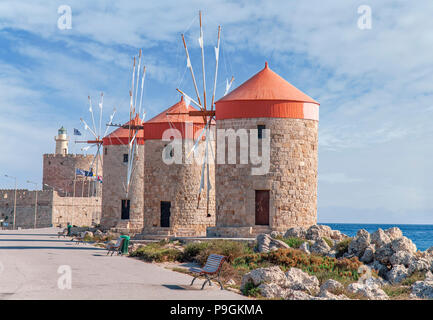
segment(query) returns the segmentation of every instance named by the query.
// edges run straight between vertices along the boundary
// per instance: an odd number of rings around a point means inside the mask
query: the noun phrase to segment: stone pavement
[[[106,256],[106,250],[87,244],[73,244],[69,239],[57,238],[57,232],[61,229],[51,228],[45,229],[13,230],[0,230],[0,299],[157,299],[182,300],[207,299],[211,300],[224,299],[245,299],[245,297],[226,290],[221,290],[216,285],[200,290],[202,281],[196,281],[193,287],[189,287],[192,278],[188,275],[168,270],[154,264],[147,263],[131,258],[119,256]],[[71,289],[60,289],[58,285],[59,279],[65,279],[69,266],[71,271]],[[64,281],[60,281],[61,287],[68,284]],[[63,270],[60,266],[66,266]]]

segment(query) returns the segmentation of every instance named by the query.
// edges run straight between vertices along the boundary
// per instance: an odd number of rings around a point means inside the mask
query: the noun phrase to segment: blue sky
[[[118,111],[114,120],[123,123],[127,118],[132,57],[142,48],[147,71],[144,99],[148,119],[175,103],[180,98],[174,88],[181,87],[192,94],[191,80],[185,71],[186,65],[180,34],[185,32],[197,78],[201,77],[199,63],[197,15],[199,9],[203,10],[209,91],[214,67],[213,47],[216,43],[217,24],[222,24],[222,56],[220,64],[217,98],[223,94],[226,79],[235,76],[234,88],[263,68],[265,60],[269,62],[271,68],[291,83],[321,103],[319,130],[319,183],[318,214],[320,222],[433,223],[433,148],[433,65],[432,60],[433,38],[433,2],[424,0],[415,2],[401,1],[315,1],[184,1],[180,4],[168,1],[130,1],[121,4],[117,1],[16,1],[0,0],[0,188],[12,188],[13,181],[2,176],[6,174],[18,177],[19,188],[32,188],[25,180],[41,181],[42,154],[54,152],[54,136],[61,124],[71,132],[73,128],[81,128],[80,117],[90,121],[87,102],[88,94],[96,101],[100,91],[104,92],[104,121],[115,106]],[[357,25],[359,5],[370,4],[372,11],[372,30],[360,30]],[[69,5],[72,10],[72,30],[57,29],[59,5]],[[79,146],[71,143],[71,151],[80,152]]]

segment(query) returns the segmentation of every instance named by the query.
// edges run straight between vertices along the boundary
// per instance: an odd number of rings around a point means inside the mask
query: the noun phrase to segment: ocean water
[[[371,233],[375,231],[379,228],[381,228],[384,230],[392,227],[396,227],[400,228],[404,235],[413,241],[417,247],[417,249],[423,251],[432,246],[433,246],[433,225],[416,225],[394,224],[347,224],[325,223],[318,223],[322,225],[326,225],[330,227],[334,230],[338,230],[343,233],[349,236],[355,236],[357,231],[360,229],[364,229]]]

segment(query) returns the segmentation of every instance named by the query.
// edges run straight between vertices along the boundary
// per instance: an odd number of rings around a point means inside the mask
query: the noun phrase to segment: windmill
[[[103,141],[103,137],[107,134],[108,130],[108,125],[106,128],[104,133],[102,133],[103,104],[103,93],[101,93],[100,100],[98,105],[99,109],[99,127],[96,126],[95,117],[93,109],[91,97],[88,95],[89,107],[89,112],[91,116],[92,126],[91,128],[86,121],[82,118],[79,119],[84,127],[85,131],[90,133],[92,137],[90,140],[79,141],[75,141],[75,143],[84,143],[88,145],[83,147],[80,149],[87,152],[90,148],[95,148],[93,159],[91,163],[88,171],[81,168],[75,168],[75,176],[79,173],[80,175],[84,175],[87,179],[88,176],[92,182],[102,182],[102,177],[99,176],[99,169],[102,164],[101,153]],[[97,195],[97,184],[93,183],[92,192],[93,195]],[[116,111],[115,107],[110,117],[109,123],[112,123]],[[74,180],[74,191],[75,189],[75,179]],[[90,192],[90,183],[89,185],[89,194]],[[83,184],[84,186],[84,179]]]
[[[106,125],[122,128],[128,131],[126,142],[122,140],[122,144],[128,145],[128,158],[126,180],[124,183],[124,188],[126,199],[128,199],[131,187],[131,182],[135,166],[134,165],[136,156],[138,152],[137,147],[138,134],[143,128],[143,119],[145,118],[146,112],[143,107],[143,100],[144,82],[146,70],[144,65],[141,70],[142,50],[139,49],[138,64],[135,55],[133,59],[132,80],[129,92],[130,99],[129,110],[129,121],[125,124],[114,124],[111,122]],[[140,91],[140,95],[138,98],[138,91]],[[138,103],[138,109],[137,106],[137,101]]]
[[[181,35],[187,61],[187,67],[190,71],[197,99],[197,101],[180,89],[176,89],[185,99],[187,106],[192,102],[195,105],[201,110],[197,111],[189,111],[189,116],[202,116],[206,124],[201,132],[192,149],[187,156],[188,158],[197,148],[204,135],[205,141],[205,145],[203,158],[203,162],[201,170],[201,178],[198,193],[198,198],[197,209],[199,206],[201,198],[201,194],[205,187],[205,175],[206,177],[207,196],[206,209],[207,214],[209,217],[209,197],[211,188],[212,188],[209,176],[209,168],[210,156],[215,159],[210,141],[210,127],[215,119],[215,113],[214,106],[217,83],[221,33],[221,26],[218,26],[217,45],[214,49],[216,62],[215,67],[214,79],[212,95],[210,105],[207,104],[205,63],[203,31],[202,16],[201,11],[199,11],[199,16],[200,34],[198,40],[201,51],[202,78],[202,84],[203,96],[201,97],[197,84],[187,45],[183,34]],[[230,81],[226,80],[226,89],[224,95],[228,92],[234,80],[233,75]]]

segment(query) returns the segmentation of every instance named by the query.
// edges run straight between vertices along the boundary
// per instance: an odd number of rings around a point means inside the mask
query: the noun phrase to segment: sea
[[[423,251],[433,246],[433,225],[426,225],[404,224],[350,224],[340,223],[342,224],[334,223],[318,223],[322,225],[326,225],[330,227],[334,230],[338,230],[343,233],[351,237],[355,236],[359,229],[364,229],[371,233],[375,231],[379,228],[381,228],[384,230],[393,227],[397,227],[401,229],[403,235],[407,237],[413,241],[417,247],[417,249]]]

